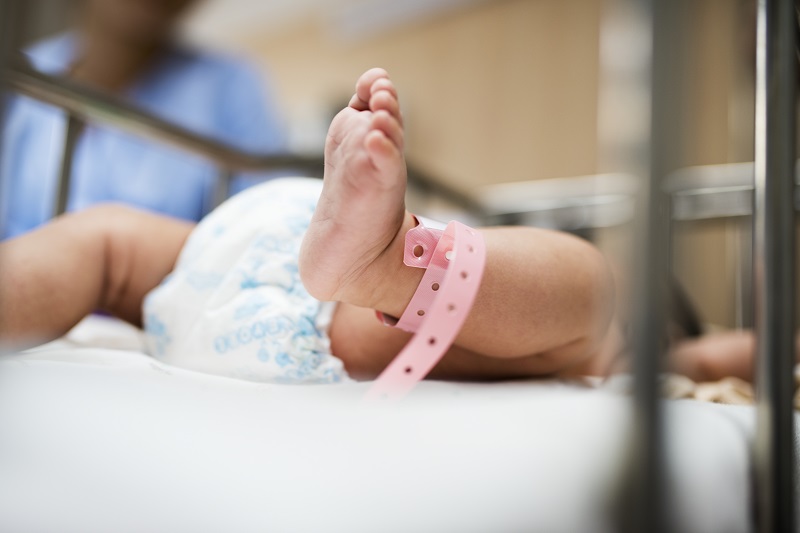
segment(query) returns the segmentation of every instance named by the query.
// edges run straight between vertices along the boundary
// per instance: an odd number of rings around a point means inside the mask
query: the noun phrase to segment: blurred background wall
[[[313,129],[316,115],[324,116],[323,123],[350,98],[357,75],[371,66],[385,67],[399,86],[408,124],[408,157],[424,170],[454,186],[467,189],[486,183],[587,174],[595,172],[598,17],[600,6],[596,0],[497,0],[478,2],[444,2],[448,9],[418,9],[415,16],[384,18],[376,14],[392,3],[376,1],[370,9],[349,2],[337,10],[330,6],[271,29],[237,37],[243,48],[261,58],[271,69],[295,128]]]
[[[386,67],[399,87],[407,121],[407,158],[441,182],[468,192],[484,184],[593,174],[616,170],[602,167],[598,155],[598,46],[603,0],[298,0],[204,0],[189,19],[184,30],[190,41],[247,55],[269,73],[290,128],[292,148],[303,151],[320,151],[329,119],[349,98],[357,75],[372,65]],[[685,82],[683,157],[680,166],[752,161],[754,0],[697,0],[689,3],[692,11],[685,43],[690,52]],[[675,270],[708,321],[729,326],[734,323],[731,261],[735,261],[735,222],[715,221],[678,227]],[[40,22],[27,30],[30,36],[39,37],[63,27],[77,1],[37,0],[28,8],[41,13]]]

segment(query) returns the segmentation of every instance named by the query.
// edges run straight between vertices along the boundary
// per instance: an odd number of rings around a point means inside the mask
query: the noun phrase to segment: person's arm
[[[63,216],[25,235],[0,243],[0,341],[5,347],[18,348],[33,346],[61,336],[88,314],[96,310],[104,310],[135,325],[141,325],[141,306],[144,296],[171,271],[184,242],[192,228],[192,224],[118,205],[106,205]]]

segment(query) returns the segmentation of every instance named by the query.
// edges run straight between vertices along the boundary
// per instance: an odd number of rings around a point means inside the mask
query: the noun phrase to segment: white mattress
[[[136,335],[95,320],[66,341],[31,352],[0,357],[0,531],[19,532],[269,531],[394,532],[599,532],[611,530],[607,512],[619,466],[624,459],[625,428],[630,414],[628,399],[610,392],[551,381],[530,381],[487,384],[424,382],[405,403],[390,408],[366,406],[359,400],[367,384],[306,386],[264,385],[194,373],[164,366],[138,351],[86,347],[87,342],[136,348]],[[668,402],[672,494],[680,531],[751,531],[748,444],[754,429],[753,409],[685,401]]]

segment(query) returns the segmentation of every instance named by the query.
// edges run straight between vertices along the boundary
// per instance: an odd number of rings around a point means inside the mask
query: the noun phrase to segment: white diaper
[[[298,255],[303,236],[308,226],[322,187],[321,180],[302,178],[285,178],[271,181],[240,193],[217,208],[194,229],[180,255],[174,271],[146,297],[143,312],[148,348],[152,355],[168,364],[199,371],[258,381],[278,383],[330,383],[348,379],[342,362],[331,354],[327,331],[335,304],[317,301],[307,293],[298,276]]]

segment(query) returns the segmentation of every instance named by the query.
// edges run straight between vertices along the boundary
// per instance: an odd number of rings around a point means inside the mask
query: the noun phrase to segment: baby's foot
[[[348,106],[333,119],[326,142],[323,190],[300,251],[299,269],[304,285],[311,295],[320,300],[336,300],[372,308],[381,295],[373,294],[380,278],[388,273],[381,265],[401,264],[402,258],[386,257],[391,244],[397,240],[405,219],[406,166],[403,156],[404,135],[396,90],[383,69],[372,69],[362,75],[356,85],[356,92]]]

